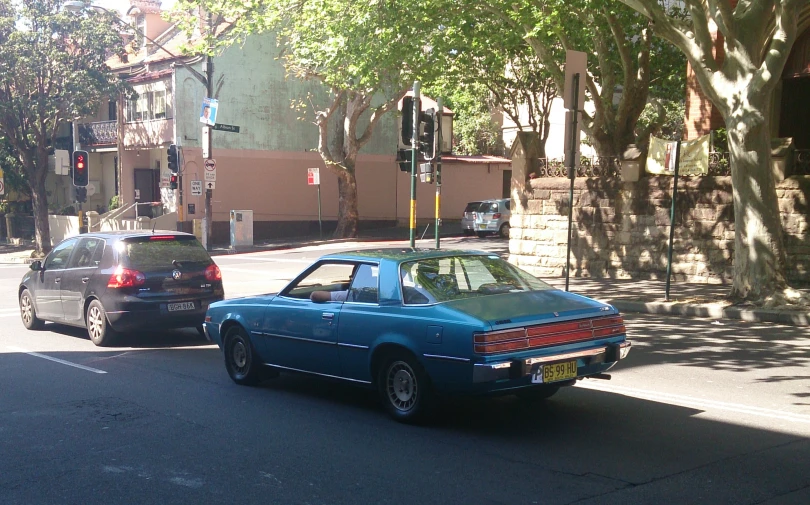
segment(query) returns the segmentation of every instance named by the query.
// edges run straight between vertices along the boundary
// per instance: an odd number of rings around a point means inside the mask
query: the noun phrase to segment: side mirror
[[[34,271],[39,271],[43,270],[42,266],[42,262],[40,260],[36,260],[30,264],[30,269]]]

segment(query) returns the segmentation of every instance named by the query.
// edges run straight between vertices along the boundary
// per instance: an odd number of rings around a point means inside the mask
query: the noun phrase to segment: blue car
[[[342,380],[377,389],[388,412],[397,420],[411,422],[425,418],[441,394],[514,394],[527,399],[545,399],[581,378],[603,374],[626,356],[630,348],[622,316],[610,305],[554,288],[491,253],[475,251],[417,250],[408,248],[354,251],[321,257],[278,293],[228,300],[212,304],[206,313],[205,334],[224,351],[226,369],[235,383],[252,386],[283,371],[301,372]]]

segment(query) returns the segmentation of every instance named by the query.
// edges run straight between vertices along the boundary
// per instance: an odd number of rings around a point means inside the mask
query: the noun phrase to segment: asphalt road
[[[26,266],[0,265],[0,474],[0,504],[188,503],[395,504],[660,504],[810,504],[810,337],[804,328],[629,314],[625,316],[634,348],[609,381],[585,380],[541,404],[526,404],[512,397],[448,399],[434,425],[419,427],[400,425],[386,417],[373,392],[302,376],[285,375],[256,388],[235,386],[226,375],[220,351],[191,330],[141,335],[111,349],[95,348],[83,330],[49,325],[41,332],[25,331],[16,308],[16,286]],[[218,257],[229,297],[276,290],[322,253],[356,246],[354,244]],[[505,252],[505,242],[498,240],[453,239],[444,244]]]

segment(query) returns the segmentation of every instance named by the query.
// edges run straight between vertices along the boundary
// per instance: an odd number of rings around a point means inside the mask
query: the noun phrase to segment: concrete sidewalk
[[[755,322],[766,322],[798,326],[810,326],[810,310],[786,307],[766,309],[748,305],[734,305],[725,299],[731,286],[723,285],[682,283],[671,282],[669,302],[665,299],[665,280],[642,280],[571,278],[569,282],[569,290],[613,305],[622,312],[644,313],[720,319],[734,319]],[[218,255],[278,250],[324,244],[334,244],[344,242],[402,240],[408,240],[408,230],[400,228],[385,228],[387,229],[361,231],[357,238],[342,240],[314,237],[297,237],[261,242],[250,248],[234,251],[224,246],[214,247],[210,254]],[[30,245],[16,245],[0,244],[0,263],[30,263],[33,249]],[[544,278],[543,280],[560,289],[565,287],[565,278]],[[433,236],[430,229],[424,238],[429,239]],[[443,238],[459,235],[442,233]],[[810,289],[805,288],[800,291],[810,295]],[[421,231],[416,238],[422,239]]]

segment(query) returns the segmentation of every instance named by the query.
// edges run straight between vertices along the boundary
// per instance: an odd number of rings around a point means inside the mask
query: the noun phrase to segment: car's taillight
[[[526,337],[526,330],[522,328],[520,329],[474,334],[474,349],[476,353],[486,354],[487,353],[501,352],[513,350],[524,349],[528,347],[528,341]]]
[[[558,345],[609,337],[626,334],[626,329],[621,315],[590,319],[580,320],[534,326],[518,329],[481,333],[474,333],[474,349],[476,353],[485,354]]]
[[[221,272],[216,264],[212,264],[207,267],[205,271],[205,278],[209,281],[221,280],[222,278]]]
[[[108,288],[122,288],[140,286],[145,283],[145,275],[139,271],[125,268],[121,266],[118,266],[108,281]]]
[[[501,213],[495,213],[494,215],[493,213],[492,219],[500,219],[501,217]]]

